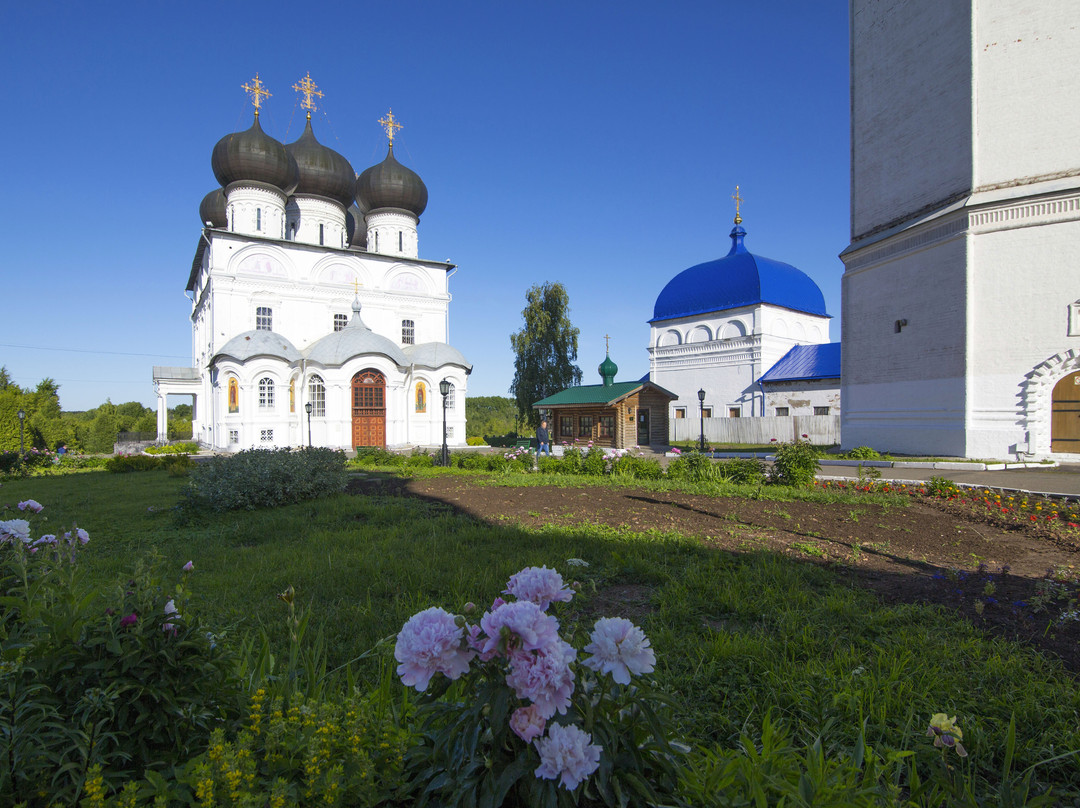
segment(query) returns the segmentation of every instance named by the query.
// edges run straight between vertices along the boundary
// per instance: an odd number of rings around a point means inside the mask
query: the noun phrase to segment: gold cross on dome
[[[258,115],[262,101],[272,95],[269,91],[265,90],[263,84],[260,79],[257,72],[251,84],[246,83],[241,86],[251,96],[256,115]]]
[[[609,347],[610,349],[609,343],[610,337],[609,335],[605,335],[605,346],[606,352],[610,353],[609,352]]]
[[[742,223],[742,219],[740,213],[740,208],[741,202],[745,200],[740,196],[739,187],[737,184],[735,191],[735,193],[732,197],[736,204],[736,213],[734,221],[734,224],[738,225]]]
[[[304,98],[300,105],[304,109],[308,110],[307,116],[309,120],[312,112],[318,109],[312,100],[313,97],[324,98],[324,93],[318,90],[317,86],[310,78],[309,71],[306,76],[292,87],[295,91],[302,94]]]
[[[378,120],[378,122],[385,129],[391,145],[392,146],[396,131],[404,127],[395,120],[391,108],[385,117]]]

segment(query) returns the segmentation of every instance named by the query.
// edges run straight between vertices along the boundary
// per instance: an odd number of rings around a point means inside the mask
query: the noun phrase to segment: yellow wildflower
[[[963,738],[963,732],[956,722],[955,716],[951,718],[943,712],[932,715],[926,736],[934,738],[934,746],[941,748],[953,748],[961,758],[968,754],[960,742]]]

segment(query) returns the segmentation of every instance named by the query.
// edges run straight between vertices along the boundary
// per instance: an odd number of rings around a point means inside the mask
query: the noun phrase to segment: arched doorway
[[[1052,391],[1051,451],[1057,453],[1080,453],[1080,370],[1070,374],[1059,380]]]
[[[386,420],[385,399],[386,379],[381,372],[371,369],[365,369],[353,376],[352,383],[352,447],[374,447],[385,448],[385,424]]]

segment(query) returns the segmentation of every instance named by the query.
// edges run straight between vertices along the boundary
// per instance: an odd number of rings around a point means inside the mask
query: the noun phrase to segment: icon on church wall
[[[239,409],[238,404],[238,380],[234,377],[230,377],[228,385],[228,409],[229,413],[237,413]]]
[[[426,388],[423,382],[419,382],[416,387],[415,406],[415,411],[418,413],[426,413]]]
[[[289,387],[289,393],[290,413],[295,413],[295,379],[291,379]]]

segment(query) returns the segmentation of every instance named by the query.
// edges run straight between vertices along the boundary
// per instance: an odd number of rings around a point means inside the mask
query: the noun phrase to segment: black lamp
[[[18,409],[17,415],[20,425],[20,454],[25,455],[24,442],[24,423],[26,415],[25,411],[22,409]]]
[[[310,401],[305,404],[305,410],[307,414],[308,426],[308,443],[310,449],[312,447],[311,430],[311,417],[313,409],[313,405]]]
[[[703,415],[703,403],[707,394],[704,389],[699,389],[697,396],[699,400],[700,426],[700,451],[704,453],[706,450],[706,446],[704,438]]]
[[[443,440],[442,444],[440,465],[444,467],[449,466],[449,456],[447,442],[447,436],[446,413],[448,396],[452,385],[446,378],[439,382],[439,389],[442,396],[443,430]]]

